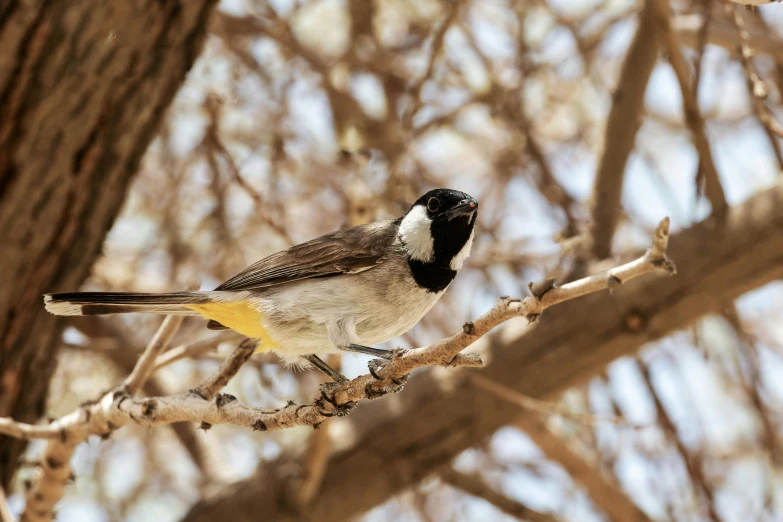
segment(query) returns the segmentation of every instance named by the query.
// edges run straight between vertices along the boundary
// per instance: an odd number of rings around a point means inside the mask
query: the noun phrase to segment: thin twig
[[[557,522],[559,519],[547,514],[538,512],[507,496],[495,490],[478,474],[470,476],[448,467],[439,474],[442,481],[468,494],[485,500],[501,511],[518,519],[533,522]]]
[[[243,364],[251,357],[258,343],[257,339],[245,339],[233,353],[228,356],[218,370],[208,378],[197,388],[193,391],[208,401],[211,401],[215,396],[228,382],[238,371]]]
[[[156,359],[153,373],[164,367],[182,359],[201,356],[213,349],[223,342],[235,341],[242,338],[241,334],[234,331],[227,331],[206,339],[175,347],[165,352]]]
[[[691,78],[690,67],[681,52],[676,33],[672,30],[671,23],[672,14],[669,0],[653,0],[657,14],[659,25],[668,49],[671,64],[678,81],[682,97],[682,105],[685,122],[690,131],[694,145],[699,155],[699,169],[697,182],[700,187],[703,180],[704,192],[712,207],[713,213],[717,215],[723,215],[728,207],[726,198],[714,160],[709,140],[707,136],[705,122],[700,111],[696,94],[691,84]]]
[[[724,7],[726,13],[734,22],[739,38],[740,60],[746,73],[753,108],[768,135],[779,163],[783,162],[778,144],[774,138],[783,138],[783,128],[765,102],[769,93],[769,89],[753,63],[753,56],[750,44],[750,35],[746,28],[744,18],[738,9],[730,2],[725,2]]]
[[[130,395],[135,395],[153,372],[157,358],[163,352],[175,335],[182,323],[184,316],[179,315],[165,316],[165,318],[130,374],[124,382],[124,387]]]
[[[92,434],[107,436],[117,427],[107,419],[93,418],[93,407],[84,405],[74,412],[46,426],[38,426],[9,423],[7,419],[0,418],[0,432],[10,434],[22,439],[39,438],[49,439],[45,449],[38,476],[26,493],[26,505],[21,522],[48,522],[54,518],[53,507],[63,496],[65,486],[71,476],[70,460],[76,446]],[[151,373],[156,358],[166,348],[180,326],[182,318],[166,317],[141,355],[129,376],[118,391],[108,392],[100,402],[106,402],[107,396],[111,402],[116,398],[125,397],[138,391],[144,384]],[[6,432],[4,428],[15,431],[16,435]],[[86,429],[92,420],[94,429]]]
[[[611,424],[621,427],[639,430],[658,427],[653,424],[635,424],[621,417],[613,416],[600,416],[589,414],[584,414],[571,411],[566,408],[551,402],[539,400],[522,394],[508,387],[490,380],[480,375],[470,375],[468,379],[471,383],[480,387],[500,398],[527,410],[536,412],[546,416],[557,415],[582,424],[592,426],[603,424]]]

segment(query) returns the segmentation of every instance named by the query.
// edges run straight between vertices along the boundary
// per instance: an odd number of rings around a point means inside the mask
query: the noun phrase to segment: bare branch
[[[657,427],[653,424],[634,424],[619,416],[600,416],[589,414],[576,413],[549,401],[544,401],[527,396],[496,382],[479,375],[471,375],[468,379],[471,383],[480,387],[500,398],[518,406],[526,410],[548,416],[557,415],[585,425],[612,424],[619,427],[641,430]]]
[[[164,320],[147,347],[142,354],[132,372],[127,378],[124,383],[124,387],[130,395],[135,395],[143,385],[154,370],[155,362],[158,357],[166,348],[183,322],[184,316],[166,316]]]
[[[233,331],[227,331],[209,338],[204,339],[188,344],[175,347],[167,351],[158,357],[155,363],[153,373],[164,367],[182,359],[198,357],[212,350],[221,343],[238,340],[242,338],[241,334]]]
[[[745,25],[744,18],[732,3],[726,1],[724,8],[727,14],[733,19],[740,42],[740,60],[746,72],[753,108],[765,129],[770,135],[783,139],[783,127],[777,120],[765,103],[770,90],[757,71],[752,61],[752,51],[749,43],[750,37]]]
[[[591,241],[591,254],[598,259],[604,259],[611,255],[611,245],[620,212],[622,190],[624,185],[624,172],[627,161],[634,147],[636,134],[641,122],[646,88],[657,59],[659,44],[659,32],[655,27],[654,9],[651,2],[646,2],[639,18],[639,26],[624,62],[620,78],[614,94],[614,102],[608,117],[604,138],[604,148],[596,174],[592,194],[591,210],[592,220],[590,233]]]
[[[571,476],[573,480],[583,486],[588,493],[591,500],[608,515],[609,520],[617,522],[651,522],[650,518],[626,496],[619,485],[615,483],[605,474],[570,448],[564,440],[548,429],[542,421],[526,415],[517,423],[549,459],[559,463]]]
[[[16,436],[21,439],[40,438],[50,439],[45,451],[38,478],[26,493],[27,503],[21,522],[44,521],[52,520],[54,506],[64,493],[64,487],[71,475],[70,459],[77,444],[85,440],[92,434],[109,435],[115,427],[107,418],[93,417],[93,410],[108,402],[113,404],[115,397],[126,397],[137,392],[144,384],[151,373],[157,356],[164,351],[180,326],[183,318],[168,316],[164,320],[137,362],[130,375],[124,382],[120,391],[107,393],[101,401],[92,407],[85,405],[74,412],[46,426],[36,426],[10,422],[6,419],[0,417],[0,433]],[[101,425],[96,429],[87,429],[90,422]]]
[[[485,500],[503,512],[519,519],[534,522],[558,522],[558,518],[530,509],[519,502],[491,488],[480,475],[469,476],[449,467],[440,472],[440,477],[444,482],[469,494]]]
[[[671,64],[675,72],[681,91],[683,112],[686,124],[690,131],[695,146],[699,154],[699,178],[703,179],[705,193],[712,206],[713,213],[719,215],[724,214],[727,208],[727,203],[711,150],[711,146],[706,134],[705,123],[699,109],[697,96],[691,84],[691,78],[690,67],[681,53],[676,34],[670,26],[672,15],[669,0],[653,0],[660,28],[668,50]]]
[[[734,26],[721,19],[713,19],[706,31],[707,43],[721,47],[733,55],[739,55],[740,39]],[[695,15],[689,15],[679,14],[671,20],[672,29],[676,32],[678,39],[682,44],[698,50],[700,40],[700,33],[704,25],[702,17]],[[783,59],[783,49],[780,44],[780,39],[773,34],[759,31],[747,33],[749,46],[758,53],[769,54],[777,60]]]
[[[215,396],[239,370],[242,365],[251,357],[257,345],[257,339],[245,339],[239,346],[230,356],[226,358],[220,368],[198,387],[193,392],[199,395],[210,402]]]

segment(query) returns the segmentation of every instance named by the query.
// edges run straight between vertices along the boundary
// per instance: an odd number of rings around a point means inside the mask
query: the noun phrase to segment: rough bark
[[[674,277],[652,277],[627,283],[610,294],[605,292],[565,303],[544,313],[537,327],[512,341],[494,336],[488,365],[481,374],[522,393],[544,399],[589,379],[617,357],[636,352],[643,344],[685,326],[745,292],[783,277],[783,185],[779,185],[728,211],[722,228],[716,228],[713,220],[700,223],[670,238],[669,255],[678,264],[679,274]],[[332,457],[319,494],[304,513],[298,513],[286,499],[286,483],[278,477],[260,476],[229,487],[196,505],[185,520],[191,522],[228,518],[235,522],[256,520],[261,512],[265,521],[304,519],[326,522],[346,520],[379,504],[450,462],[455,455],[523,415],[517,408],[459,380],[459,370],[447,374],[430,371],[413,376],[401,395],[364,407],[350,418],[357,438],[351,448]]]
[[[11,416],[19,420],[33,421],[43,413],[49,378],[53,370],[61,323],[42,309],[41,293],[77,289],[89,272],[107,232],[121,207],[129,182],[164,113],[199,52],[204,39],[209,14],[216,0],[145,2],[113,2],[108,0],[28,1],[11,0],[0,3],[0,217],[0,280],[3,290],[0,294],[0,416]],[[0,437],[0,484],[8,484],[24,444]]]

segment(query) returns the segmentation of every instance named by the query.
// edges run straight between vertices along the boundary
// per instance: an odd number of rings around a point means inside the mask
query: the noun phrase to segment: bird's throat
[[[430,292],[436,293],[445,290],[455,277],[457,273],[457,270],[452,270],[449,266],[434,262],[425,262],[409,258],[408,262],[413,278],[418,285]]]

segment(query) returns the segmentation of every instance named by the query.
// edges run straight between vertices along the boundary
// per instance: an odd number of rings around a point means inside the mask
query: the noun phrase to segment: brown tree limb
[[[713,19],[706,31],[706,39],[709,44],[721,47],[733,55],[738,56],[741,42],[733,23],[720,19]],[[682,44],[695,49],[699,48],[700,33],[703,23],[702,17],[695,15],[684,15],[680,14],[671,20],[672,29],[676,32],[677,38]],[[783,48],[781,44],[781,40],[772,33],[765,33],[760,31],[748,32],[747,42],[756,53],[768,54],[779,61],[783,58]]]
[[[660,42],[660,35],[655,26],[655,14],[652,0],[648,0],[640,13],[638,28],[624,62],[619,81],[614,94],[614,101],[608,117],[603,143],[604,150],[601,155],[592,190],[590,237],[591,245],[590,252],[595,259],[608,258],[611,254],[611,246],[621,209],[621,199],[624,182],[624,172],[627,161],[634,147],[636,134],[641,123],[646,88],[657,59]]]
[[[719,522],[721,518],[717,515],[713,489],[709,484],[703,470],[703,460],[699,453],[690,451],[678,436],[676,427],[660,399],[652,381],[649,366],[638,356],[636,360],[641,371],[643,378],[655,405],[657,421],[662,427],[666,438],[673,443],[688,472],[699,503],[704,509],[706,515],[712,522]]]
[[[501,511],[520,520],[535,522],[557,522],[559,519],[550,515],[538,512],[507,496],[494,490],[482,477],[477,474],[470,476],[455,470],[451,467],[446,467],[439,475],[443,482],[468,494],[485,500]]]
[[[156,360],[153,373],[168,365],[180,360],[190,358],[196,358],[214,349],[221,343],[241,340],[242,336],[236,332],[232,331],[226,331],[204,339],[172,348],[159,356]]]
[[[597,468],[569,448],[566,442],[546,427],[542,421],[526,414],[518,424],[549,459],[558,463],[567,471],[574,481],[581,485],[587,492],[591,501],[607,515],[609,519],[615,522],[651,522],[650,518],[623,492],[620,486],[609,478]]]
[[[147,347],[141,355],[129,376],[125,380],[123,385],[128,394],[132,395],[136,395],[153,372],[155,368],[156,360],[168,346],[181,325],[185,316],[166,316]]]
[[[583,384],[617,357],[635,352],[641,345],[685,326],[740,295],[783,276],[783,184],[756,195],[728,211],[724,225],[717,234],[710,219],[671,237],[668,253],[679,262],[677,278],[641,278],[615,289],[614,294],[599,293],[561,304],[544,314],[538,328],[526,329],[522,335],[509,331],[489,337],[488,364],[482,375],[531,397],[547,399],[574,385]],[[373,507],[447,465],[460,452],[476,444],[502,426],[519,421],[519,408],[437,370],[415,374],[393,403],[382,401],[348,418],[357,443],[332,457],[320,493],[302,515],[323,522],[343,521]],[[236,484],[197,504],[183,520],[190,522],[213,520],[215,516],[229,517],[235,522],[253,521],[261,509],[268,521],[295,520],[291,505],[285,501],[283,480],[269,481],[266,473]],[[353,492],[350,502],[345,502],[345,491]]]
[[[769,91],[768,87],[758,72],[752,60],[752,51],[749,43],[750,37],[745,25],[744,19],[738,8],[727,1],[724,5],[725,12],[733,19],[739,39],[740,60],[746,73],[752,105],[757,116],[768,133],[778,138],[783,138],[783,128],[771,111],[765,104]]]
[[[709,140],[707,136],[705,123],[700,111],[696,92],[692,86],[690,66],[682,55],[676,33],[672,30],[671,23],[672,14],[669,0],[652,0],[658,19],[657,23],[668,51],[670,62],[674,70],[679,84],[682,97],[682,105],[685,122],[689,129],[695,147],[699,155],[699,173],[697,179],[703,181],[704,192],[711,204],[713,212],[717,215],[722,215],[727,210],[727,202],[713,157]]]

